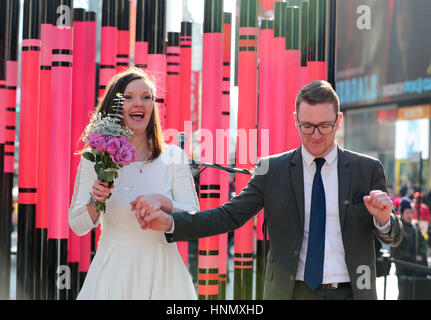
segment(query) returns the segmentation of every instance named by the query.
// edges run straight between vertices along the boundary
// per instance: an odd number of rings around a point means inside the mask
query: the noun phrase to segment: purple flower
[[[117,164],[123,165],[127,165],[134,161],[135,156],[132,150],[127,146],[125,146],[123,145],[113,157],[113,161]]]
[[[105,152],[107,148],[107,144],[106,142],[105,135],[99,134],[96,132],[92,132],[88,137],[88,141],[91,148],[95,149],[100,152]]]
[[[95,131],[94,131],[90,133],[87,138],[88,142],[93,149],[94,141],[99,135],[96,131]]]
[[[107,144],[107,152],[112,156],[113,156],[118,152],[122,145],[121,140],[117,137],[110,137],[110,138]]]
[[[129,148],[133,155],[133,158],[132,162],[136,160],[135,159],[137,156],[137,152],[135,147],[131,144],[127,138],[123,137],[124,138],[122,146],[127,147]]]
[[[123,146],[124,145],[130,144],[129,139],[124,136],[120,136],[120,138],[119,138]]]

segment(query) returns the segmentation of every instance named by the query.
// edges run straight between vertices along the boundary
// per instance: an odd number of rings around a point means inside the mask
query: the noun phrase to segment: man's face
[[[317,158],[326,156],[331,151],[334,146],[335,142],[334,143],[336,133],[339,128],[342,117],[342,113],[338,113],[338,118],[332,103],[324,103],[313,105],[311,105],[304,101],[302,101],[299,106],[298,110],[298,114],[294,113],[295,123],[298,130],[303,145],[310,154]],[[321,134],[318,129],[311,126],[312,125],[320,125],[318,128],[330,134]],[[313,134],[303,134],[308,126],[308,130],[314,130]],[[302,128],[302,132],[300,128],[300,124]]]
[[[413,218],[414,212],[414,210],[412,209],[404,209],[403,213],[401,214],[401,218],[406,222],[411,224]]]

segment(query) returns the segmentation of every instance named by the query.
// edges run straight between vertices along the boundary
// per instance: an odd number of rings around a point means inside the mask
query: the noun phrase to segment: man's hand
[[[138,196],[134,201],[130,202],[131,207],[131,211],[135,211],[135,215],[141,227],[145,225],[144,220],[145,216],[151,212],[157,211],[161,209],[162,203],[160,195],[150,194],[152,195],[146,195]]]
[[[132,211],[136,211],[139,210],[143,211],[144,215],[148,212],[152,212],[161,209],[162,205],[162,201],[160,195],[155,194],[152,194],[148,195],[142,195],[137,197],[134,201],[130,202],[131,208]]]
[[[143,219],[139,220],[139,221],[143,230],[150,229],[158,231],[162,231],[166,232],[172,229],[173,223],[173,217],[169,214],[168,214],[163,211],[159,210],[157,211],[151,212],[146,215]]]
[[[393,205],[393,203],[391,199],[385,191],[378,190],[371,191],[369,196],[364,196],[363,200],[366,207],[370,213],[370,214],[374,216],[377,221],[379,222],[380,226],[384,226],[389,220]]]

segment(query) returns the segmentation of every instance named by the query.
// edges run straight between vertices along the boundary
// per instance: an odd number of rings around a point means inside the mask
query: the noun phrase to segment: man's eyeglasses
[[[317,125],[306,122],[305,123],[301,123],[298,117],[298,125],[302,134],[307,135],[313,135],[316,129],[318,130],[321,135],[329,135],[333,133],[333,130],[336,125],[338,117],[338,115],[337,114],[335,121],[332,123],[322,123]]]

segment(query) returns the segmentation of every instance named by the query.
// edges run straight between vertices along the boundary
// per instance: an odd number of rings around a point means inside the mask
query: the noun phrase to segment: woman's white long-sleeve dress
[[[69,223],[72,230],[78,235],[84,235],[101,223],[101,235],[96,253],[77,299],[157,299],[161,300],[178,299],[196,299],[196,293],[189,273],[182,260],[175,243],[167,243],[163,232],[148,230],[142,230],[129,204],[139,195],[152,194],[160,194],[172,200],[174,211],[192,211],[199,210],[199,203],[189,165],[183,150],[175,146],[168,146],[154,162],[135,162],[119,170],[119,177],[115,182],[111,198],[107,200],[107,209],[105,214],[101,213],[98,220],[93,224],[86,207],[96,176],[92,163],[82,157],[78,169],[74,191],[69,212]]]

